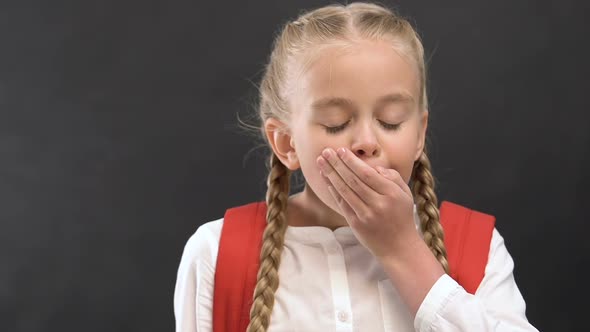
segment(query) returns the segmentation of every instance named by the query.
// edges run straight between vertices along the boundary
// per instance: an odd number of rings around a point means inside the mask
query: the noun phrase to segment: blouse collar
[[[310,244],[331,241],[335,238],[340,243],[344,245],[349,244],[355,244],[360,243],[353,233],[351,228],[348,226],[339,227],[333,231],[327,227],[321,226],[287,226],[285,237],[285,241],[293,241]],[[415,227],[420,233],[420,222],[415,203],[413,207]]]

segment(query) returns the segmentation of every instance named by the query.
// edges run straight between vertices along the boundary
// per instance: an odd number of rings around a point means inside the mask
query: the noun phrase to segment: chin
[[[328,190],[326,185],[325,192],[323,193],[325,198],[322,198],[318,197],[318,199],[321,203],[334,212],[339,215],[343,217],[344,217],[341,213],[338,204],[336,200]]]
[[[327,185],[323,184],[319,191],[314,190],[314,188],[306,181],[305,187],[309,192],[312,197],[317,200],[320,204],[342,216],[339,210],[338,204],[331,194],[327,188]],[[318,191],[320,194],[322,195],[318,195]]]
[[[327,195],[328,194],[330,198],[329,204],[325,204],[336,213],[344,217],[341,213],[337,202],[336,201],[328,191]]]

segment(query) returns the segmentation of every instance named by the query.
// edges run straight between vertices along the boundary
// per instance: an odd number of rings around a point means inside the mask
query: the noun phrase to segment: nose
[[[356,132],[351,148],[351,152],[352,150],[360,159],[366,158],[375,157],[379,155],[380,151],[380,147],[378,143],[377,138],[370,125],[367,125],[362,128]]]

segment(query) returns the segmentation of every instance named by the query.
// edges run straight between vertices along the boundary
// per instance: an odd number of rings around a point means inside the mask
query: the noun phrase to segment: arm
[[[505,246],[503,239],[498,232],[494,230],[490,250],[490,254],[484,277],[475,295],[469,294],[465,290],[446,274],[442,275],[428,288],[432,278],[428,278],[428,274],[419,277],[411,276],[411,272],[418,273],[428,271],[431,262],[427,260],[427,264],[418,257],[411,255],[419,259],[401,261],[397,265],[387,264],[386,271],[392,274],[392,282],[399,282],[400,294],[409,306],[421,297],[421,290],[429,288],[417,310],[414,323],[415,330],[420,332],[437,331],[537,331],[527,320],[525,313],[525,303],[514,280],[513,273],[514,263]],[[415,284],[409,290],[405,290],[411,282]]]
[[[213,285],[217,252],[221,223],[217,221],[200,226],[187,242],[185,246],[179,266],[174,294],[174,313],[177,332],[212,332],[212,317]]]
[[[418,331],[536,331],[527,321],[524,312],[524,302],[512,275],[513,263],[499,234],[494,230],[485,277],[475,295],[470,295],[447,275],[415,229],[413,213],[413,195],[405,180],[395,169],[373,168],[347,149],[338,149],[337,153],[328,148],[317,158],[317,163],[328,184],[328,188],[339,209],[359,241],[378,259],[410,311],[415,317],[414,325]]]

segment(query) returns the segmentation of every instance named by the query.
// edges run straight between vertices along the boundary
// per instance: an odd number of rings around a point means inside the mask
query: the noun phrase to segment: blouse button
[[[339,253],[339,251],[336,244],[332,244],[327,247],[327,251],[329,255],[338,255]]]
[[[335,255],[339,252],[338,251],[335,247],[329,247],[328,249],[328,253],[331,255]]]
[[[338,314],[338,317],[339,321],[344,322],[346,322],[348,319],[348,314],[346,312],[342,311],[341,310]]]

